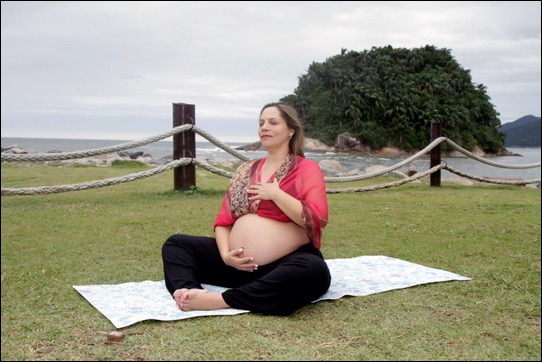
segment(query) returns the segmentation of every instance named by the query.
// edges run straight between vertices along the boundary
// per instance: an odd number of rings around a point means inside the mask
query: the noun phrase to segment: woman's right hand
[[[221,256],[225,264],[232,267],[242,271],[246,271],[251,272],[257,270],[258,266],[257,264],[253,262],[253,257],[248,257],[240,256],[244,253],[244,248],[239,248],[230,251],[224,255]]]

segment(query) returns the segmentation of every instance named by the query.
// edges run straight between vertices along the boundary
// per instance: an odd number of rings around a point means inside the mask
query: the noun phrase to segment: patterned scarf
[[[230,204],[230,210],[233,217],[237,218],[249,213],[256,213],[260,202],[259,198],[250,202],[247,190],[250,185],[257,182],[258,169],[261,165],[264,159],[257,159],[259,160],[248,161],[242,164],[237,170],[231,180],[229,188]],[[281,165],[276,172],[274,178],[280,183],[297,164],[297,159],[293,154],[289,154],[285,161]]]

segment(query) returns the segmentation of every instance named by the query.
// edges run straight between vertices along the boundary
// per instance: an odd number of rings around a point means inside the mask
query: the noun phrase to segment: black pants
[[[203,289],[201,283],[231,288],[221,294],[224,300],[231,308],[242,309],[269,315],[289,315],[301,307],[310,303],[318,298],[328,290],[331,282],[331,276],[328,266],[319,250],[308,244],[272,263],[263,266],[259,266],[257,270],[252,272],[240,271],[225,264],[220,255],[215,239],[210,237],[175,234],[167,239],[162,248],[162,255],[166,286],[171,295],[176,289],[187,288],[196,288]]]

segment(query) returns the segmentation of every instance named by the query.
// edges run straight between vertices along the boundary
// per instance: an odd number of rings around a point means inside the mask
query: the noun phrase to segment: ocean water
[[[130,140],[53,139],[45,138],[19,138],[1,137],[1,144],[2,148],[16,145],[29,151],[43,153],[53,151],[68,152],[90,150],[98,148],[109,147],[129,142]],[[464,156],[458,157],[442,158],[449,166],[466,173],[477,176],[488,177],[520,178],[526,180],[541,178],[541,167],[525,169],[512,169],[497,167],[485,164],[471,158]],[[393,158],[374,156],[355,156],[343,153],[327,152],[306,152],[306,157],[318,161],[325,159],[336,160],[340,162],[344,172],[354,169],[362,170],[371,165],[391,166],[401,162],[405,158]],[[494,162],[512,165],[520,165],[541,162],[541,148],[509,148],[508,150],[520,156],[511,156],[491,157],[487,159]],[[128,152],[135,152],[140,151],[150,154],[156,160],[166,157],[172,157],[173,145],[172,141],[163,140],[153,143],[126,150]],[[196,142],[196,158],[204,160],[211,158],[235,159],[236,158],[208,141],[203,142]],[[419,173],[430,168],[429,155],[417,159],[398,170],[406,173],[412,164]],[[238,151],[253,159],[266,156],[264,151]],[[441,171],[442,179],[458,176],[447,171]],[[235,148],[245,143],[227,142],[228,146]]]

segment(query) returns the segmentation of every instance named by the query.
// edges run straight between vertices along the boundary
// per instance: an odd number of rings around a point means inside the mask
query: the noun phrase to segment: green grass
[[[2,196],[1,213],[1,323],[2,360],[466,360],[540,360],[541,190],[515,186],[460,186],[443,183],[441,187],[430,187],[427,182],[374,191],[328,195],[330,222],[324,233],[322,250],[326,258],[345,258],[363,255],[385,255],[467,276],[473,280],[430,284],[363,297],[349,297],[310,304],[288,317],[272,317],[251,313],[234,316],[202,317],[170,322],[144,321],[121,330],[127,335],[119,344],[105,345],[107,333],[116,328],[74,289],[73,285],[104,284],[163,279],[160,251],[163,241],[171,234],[179,232],[212,236],[212,224],[220,206],[228,179],[197,169],[197,189],[189,191],[173,191],[173,170],[132,182],[90,190],[31,196]],[[136,164],[119,167],[54,167],[37,164],[14,164],[2,163],[2,188],[28,187],[77,183],[125,175],[146,169]],[[346,184],[350,187],[375,184],[390,179],[381,178]],[[328,187],[345,187],[344,183]]]

